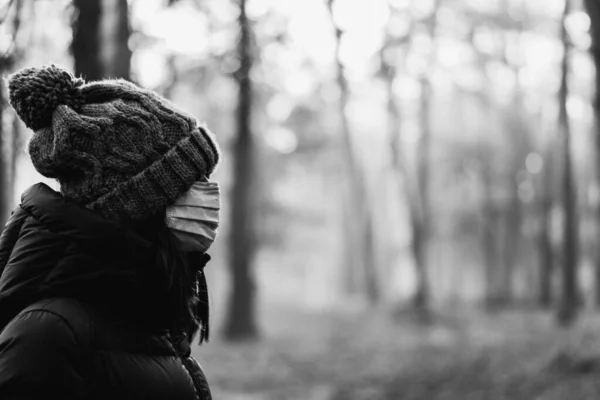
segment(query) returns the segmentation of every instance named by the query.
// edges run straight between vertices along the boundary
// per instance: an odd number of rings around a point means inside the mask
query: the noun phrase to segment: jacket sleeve
[[[195,358],[189,356],[183,361],[195,384],[196,388],[200,393],[200,397],[204,400],[212,400],[212,395],[206,377],[202,368]]]
[[[11,216],[4,227],[0,236],[0,275],[1,275],[10,257],[13,248],[16,242],[22,227],[28,215],[24,209],[19,206],[11,213]]]
[[[79,345],[72,329],[63,317],[51,311],[45,310],[32,310],[24,313],[11,322],[0,335],[0,399],[7,400],[30,400],[43,398],[72,400],[85,399],[84,384],[80,369],[80,358]]]

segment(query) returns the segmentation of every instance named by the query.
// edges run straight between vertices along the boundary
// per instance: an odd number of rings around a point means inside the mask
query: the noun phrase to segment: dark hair
[[[189,337],[191,342],[196,334],[200,331],[199,343],[208,341],[209,331],[209,316],[207,287],[203,269],[210,257],[203,253],[188,253],[183,251],[179,240],[167,226],[165,218],[166,212],[163,210],[150,218],[137,224],[134,228],[137,232],[155,245],[155,260],[152,272],[153,289],[160,300],[162,310],[157,310],[157,314],[161,314],[170,332],[179,334],[184,333]]]

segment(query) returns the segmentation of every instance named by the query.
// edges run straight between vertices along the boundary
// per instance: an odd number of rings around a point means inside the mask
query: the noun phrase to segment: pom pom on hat
[[[28,128],[35,130],[51,126],[53,113],[59,105],[65,105],[75,110],[79,110],[85,101],[79,87],[85,83],[82,79],[76,78],[70,73],[55,66],[26,68],[8,77],[9,100],[11,105]]]

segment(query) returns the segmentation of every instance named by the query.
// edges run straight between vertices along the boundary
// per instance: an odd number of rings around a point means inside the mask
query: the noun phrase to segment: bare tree
[[[430,72],[426,70],[418,77],[421,88],[420,109],[419,120],[421,132],[417,150],[417,159],[416,174],[412,174],[405,161],[405,154],[402,148],[400,137],[400,108],[393,91],[393,84],[398,72],[398,67],[388,60],[385,55],[386,51],[410,42],[410,37],[415,27],[415,20],[406,35],[398,38],[388,36],[380,54],[381,66],[381,73],[386,82],[388,111],[388,139],[393,169],[401,191],[401,196],[405,198],[408,206],[412,237],[411,242],[411,250],[414,261],[417,280],[417,286],[412,305],[418,310],[427,311],[429,307],[430,297],[430,286],[428,260],[429,245],[431,238],[431,212],[429,188],[430,182],[432,119],[431,113],[432,101],[432,89],[429,80]],[[432,41],[435,45],[437,24],[437,14],[442,0],[436,0],[431,14],[424,23]],[[429,64],[433,64],[435,49],[430,54]]]
[[[16,168],[16,158],[17,152],[15,146],[18,141],[18,129],[8,133],[4,128],[8,125],[5,121],[7,115],[8,103],[4,85],[0,86],[0,227],[4,226],[13,205],[14,187]],[[0,24],[8,23],[9,16],[12,16],[10,23],[11,29],[11,38],[6,48],[0,50],[0,76],[3,76],[10,71],[19,55],[17,37],[21,27],[23,2],[22,0],[12,0],[7,4],[6,11],[6,15],[1,17]]]
[[[101,42],[102,0],[74,0],[75,11],[72,23],[73,37],[71,47],[71,51],[74,57],[75,73],[78,76],[82,76],[87,80],[101,80],[104,76],[104,65],[101,54]]]
[[[104,75],[113,78],[121,78],[130,80],[130,68],[132,53],[128,45],[129,38],[131,33],[129,18],[128,0],[104,0],[102,6],[103,7],[101,37],[102,60],[104,65]]]
[[[508,197],[501,208],[503,216],[502,256],[501,283],[496,306],[508,305],[514,298],[514,289],[515,275],[519,266],[519,257],[521,252],[523,240],[521,231],[524,214],[524,207],[520,194],[521,177],[524,170],[525,160],[532,149],[531,132],[523,113],[524,106],[522,88],[518,79],[511,94],[511,102],[503,111],[503,126],[509,151],[507,170],[504,181],[507,189]],[[503,27],[502,40],[502,49],[499,55],[500,61],[513,72],[514,76],[519,76],[521,67],[518,63],[513,63],[508,57],[509,37],[505,34],[508,30],[521,34],[524,27],[524,22],[527,18],[527,10],[520,1],[519,18],[512,17],[508,0],[502,0],[502,12],[496,16],[497,20],[502,22]]]
[[[485,290],[485,306],[489,309],[495,308],[501,295],[500,274],[497,240],[498,232],[498,207],[495,203],[493,194],[495,181],[493,152],[488,141],[487,136],[481,135],[476,146],[476,157],[481,187],[480,218],[481,223],[480,228],[481,232],[480,239],[482,255],[484,266]],[[483,90],[473,94],[477,103],[481,108],[481,113],[488,116],[493,115],[494,109],[493,99],[488,91]],[[484,71],[488,60],[489,55],[476,51],[478,68]],[[473,25],[469,33],[469,42],[473,49],[477,50],[474,40],[475,29],[481,22]],[[485,83],[484,87],[488,87],[491,83],[488,75],[484,73]],[[480,126],[478,130],[483,131],[486,127]]]
[[[600,3],[596,0],[585,0],[585,5],[591,21],[591,33],[592,41],[591,52],[596,68],[596,80],[595,85],[596,91],[594,105],[595,114],[596,164],[596,186],[600,189]],[[600,308],[600,250],[598,250],[596,255],[595,264],[595,268],[596,280],[595,284],[596,294],[595,298],[596,306]],[[597,232],[600,232],[600,201],[596,205],[596,226]],[[600,246],[595,247],[600,248]]]
[[[9,187],[10,178],[9,179],[8,144],[8,135],[3,128],[4,124],[5,110],[8,104],[6,97],[4,87],[0,87],[0,92],[0,192],[0,226],[4,226],[6,220],[7,220],[10,213],[10,205],[11,201],[10,196],[11,191]],[[0,68],[4,69],[4,65],[0,65]]]
[[[99,80],[107,77],[131,80],[130,68],[132,53],[128,45],[131,32],[129,17],[128,0],[73,0],[74,12],[72,23],[73,38],[71,45],[71,49],[74,59],[75,75],[81,76],[90,81]]]
[[[9,183],[13,194],[16,184],[16,176],[17,166],[19,158],[19,154],[23,151],[24,146],[24,142],[21,130],[21,123],[19,119],[14,114],[11,126],[12,130],[11,135],[11,144],[10,142],[11,149],[10,166],[9,170],[11,179]]]
[[[576,191],[572,168],[571,151],[571,136],[569,119],[566,105],[569,91],[568,85],[569,73],[569,58],[571,51],[571,45],[565,25],[565,21],[570,11],[570,1],[566,0],[561,23],[561,37],[564,51],[562,63],[561,82],[559,93],[559,125],[562,136],[563,163],[562,186],[564,222],[563,239],[563,248],[564,256],[563,260],[562,295],[557,315],[558,323],[566,326],[571,325],[575,320],[577,315],[578,301],[577,273],[578,255],[578,229],[576,205]]]
[[[428,69],[423,71],[419,79],[421,88],[420,109],[420,123],[421,133],[418,144],[417,155],[417,166],[418,188],[420,205],[418,214],[412,217],[413,251],[417,268],[417,290],[413,300],[414,306],[418,309],[428,309],[430,300],[429,267],[429,260],[430,244],[432,236],[430,187],[431,171],[432,108],[433,96],[432,87],[429,80],[432,72]],[[442,0],[434,0],[433,9],[426,22],[427,31],[433,44],[429,59],[429,66],[435,61],[435,47],[437,27],[438,13]]]
[[[375,253],[373,217],[366,187],[365,172],[358,161],[346,110],[350,95],[350,91],[348,85],[343,64],[339,58],[340,49],[343,32],[334,22],[333,9],[334,0],[328,0],[327,4],[335,31],[336,41],[336,51],[337,83],[340,90],[339,111],[341,126],[343,159],[348,187],[345,206],[346,213],[344,217],[356,221],[356,225],[345,230],[345,257],[349,268],[360,268],[364,279],[365,291],[369,300],[374,303],[380,300],[380,294]]]
[[[482,187],[481,210],[481,228],[482,230],[481,241],[483,257],[485,264],[485,306],[491,309],[497,306],[499,296],[498,273],[499,269],[498,266],[497,231],[497,208],[494,202],[493,193],[494,176],[490,150],[481,140],[477,148],[481,174],[480,179]],[[485,107],[490,107],[486,101]]]
[[[555,142],[554,138],[550,137],[545,145],[544,154],[544,161],[545,163],[541,180],[538,185],[538,198],[539,220],[540,222],[538,234],[539,260],[539,281],[538,302],[541,307],[546,308],[550,308],[553,296],[552,283],[552,279],[554,271],[554,251],[550,236],[552,217],[552,207],[554,203],[554,171],[553,162],[555,158],[554,154]]]
[[[229,235],[230,256],[229,263],[231,283],[224,333],[225,339],[237,341],[256,338],[258,334],[255,307],[256,290],[252,267],[256,248],[256,239],[255,218],[256,210],[255,175],[256,171],[255,146],[252,135],[252,119],[253,87],[251,77],[253,62],[252,35],[251,25],[246,13],[246,0],[239,0],[240,13],[238,20],[240,32],[238,47],[239,67],[234,76],[238,84],[237,131],[232,157],[234,175],[231,196],[231,225]]]
[[[419,222],[414,220],[419,216],[420,212],[419,195],[417,181],[417,177],[411,174],[405,160],[406,154],[401,142],[401,109],[394,92],[394,82],[399,72],[396,64],[385,55],[389,52],[393,52],[400,47],[408,44],[413,29],[409,29],[406,35],[396,38],[387,35],[385,43],[380,52],[380,58],[381,66],[380,73],[386,84],[386,94],[388,125],[388,141],[391,158],[392,169],[398,186],[400,199],[405,199],[411,220],[411,226],[416,226]],[[413,257],[417,271],[421,268],[418,264],[419,260],[416,253],[413,250]],[[414,235],[412,241],[419,240]],[[416,248],[413,242],[412,249]]]

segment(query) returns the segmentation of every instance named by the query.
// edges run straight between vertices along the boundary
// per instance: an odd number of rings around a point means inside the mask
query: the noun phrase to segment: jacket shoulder
[[[7,263],[12,252],[12,250],[21,232],[21,230],[26,220],[29,216],[27,212],[19,206],[11,213],[11,216],[8,220],[0,236],[0,274]]]
[[[89,309],[76,299],[62,297],[58,298],[49,298],[38,301],[30,305],[21,311],[13,320],[14,321],[27,314],[36,313],[46,313],[54,315],[57,318],[61,319],[80,345],[89,345],[91,334],[91,323],[92,317]]]

